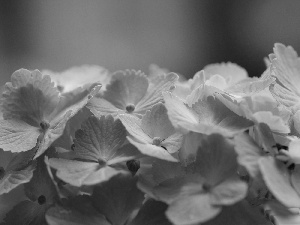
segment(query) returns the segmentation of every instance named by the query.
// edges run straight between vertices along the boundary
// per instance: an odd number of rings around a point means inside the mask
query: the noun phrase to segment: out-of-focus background
[[[50,69],[54,71],[62,71],[76,65],[89,64],[94,64],[102,66],[112,71],[129,68],[140,69],[147,73],[150,64],[154,63],[170,70],[190,77],[203,68],[206,64],[225,61],[235,62],[246,69],[250,76],[259,76],[265,68],[263,58],[272,52],[274,42],[281,42],[287,45],[291,45],[300,52],[300,1],[296,0],[225,0],[112,0],[0,0],[0,84],[8,81],[11,74],[19,68],[36,69]]]

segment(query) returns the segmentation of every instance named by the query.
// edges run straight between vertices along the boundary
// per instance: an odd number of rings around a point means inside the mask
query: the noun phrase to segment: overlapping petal
[[[134,147],[130,145],[123,145],[126,139],[126,131],[120,120],[116,120],[111,116],[103,116],[99,119],[93,116],[92,116],[82,124],[82,128],[75,133],[75,156],[77,160],[73,160],[54,158],[49,159],[49,165],[58,171],[55,175],[66,182],[78,187],[84,185],[93,185],[105,181],[118,174],[127,172],[119,168],[115,168],[114,165],[121,162],[125,162],[134,158],[136,151]]]
[[[72,92],[65,94],[60,94],[54,85],[49,76],[42,75],[38,70],[32,71],[22,69],[15,72],[12,76],[11,81],[6,84],[2,99],[2,104],[3,120],[1,122],[3,125],[0,129],[3,134],[0,147],[7,151],[19,152],[24,151],[28,151],[37,145],[37,152],[35,158],[39,156],[57,139],[62,135],[68,120],[76,114],[80,109],[84,107],[93,96],[98,93],[101,85],[93,84],[87,89],[78,88]],[[28,144],[20,147],[20,141]],[[11,140],[8,145],[7,140]]]
[[[193,224],[205,222],[214,217],[221,212],[222,206],[235,204],[245,198],[248,189],[247,184],[239,179],[236,174],[238,168],[236,154],[231,143],[219,134],[213,134],[204,138],[200,136],[201,142],[198,143],[197,154],[195,161],[191,163],[184,169],[185,173],[179,173],[175,176],[163,175],[166,179],[153,188],[154,196],[170,205],[166,213],[169,219],[175,224]]]
[[[203,99],[199,98],[198,101],[191,106],[189,106],[181,100],[171,93],[165,91],[164,96],[166,108],[168,109],[168,113],[170,120],[175,128],[187,131],[192,131],[207,134],[209,134],[217,132],[227,136],[231,136],[239,132],[247,129],[253,125],[252,122],[236,114],[228,108],[217,98],[213,96],[204,97]]]
[[[161,103],[157,103],[159,104],[154,105],[151,110],[146,112],[146,113],[141,120],[131,115],[121,114],[119,117],[124,125],[131,136],[128,137],[128,140],[135,146],[144,154],[161,159],[172,161],[178,161],[175,157],[171,155],[180,149],[182,143],[182,139],[183,135],[176,132],[174,128],[168,118],[167,111],[166,107]]]

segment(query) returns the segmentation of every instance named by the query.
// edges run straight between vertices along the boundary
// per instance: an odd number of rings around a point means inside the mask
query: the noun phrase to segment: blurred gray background
[[[278,42],[293,46],[300,53],[300,0],[253,0],[249,1],[241,0],[105,0],[0,0],[0,84],[8,81],[11,74],[19,68],[36,69],[50,69],[54,71],[61,71],[76,65],[89,64],[94,64],[102,66],[112,71],[129,68],[140,69],[147,73],[150,64],[154,63],[189,77],[209,63],[232,61],[244,67],[251,76],[259,76],[265,68],[263,58],[272,52],[273,43]]]

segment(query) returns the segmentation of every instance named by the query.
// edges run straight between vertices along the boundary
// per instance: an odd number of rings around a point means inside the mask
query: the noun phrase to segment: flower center
[[[43,120],[40,124],[40,126],[42,129],[43,130],[47,130],[50,126],[50,124],[48,122],[44,121]]]
[[[101,159],[98,159],[98,162],[101,167],[102,167],[106,166],[107,162]]]
[[[133,104],[129,104],[126,106],[126,110],[128,113],[132,113],[135,109],[135,105]]]
[[[162,140],[160,137],[154,137],[153,140],[152,144],[158,146],[161,144]]]

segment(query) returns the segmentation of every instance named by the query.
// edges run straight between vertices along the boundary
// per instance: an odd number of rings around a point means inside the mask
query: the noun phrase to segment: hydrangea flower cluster
[[[88,66],[76,67],[61,73],[21,69],[12,74],[11,81],[6,83],[2,90],[0,112],[0,224],[7,225],[202,225],[271,225],[300,224],[300,59],[292,47],[275,43],[274,51],[266,60],[266,71],[259,77],[250,78],[244,69],[233,63],[210,64],[187,81],[181,76],[152,65],[148,75],[136,70],[119,71],[112,73],[98,66]]]

